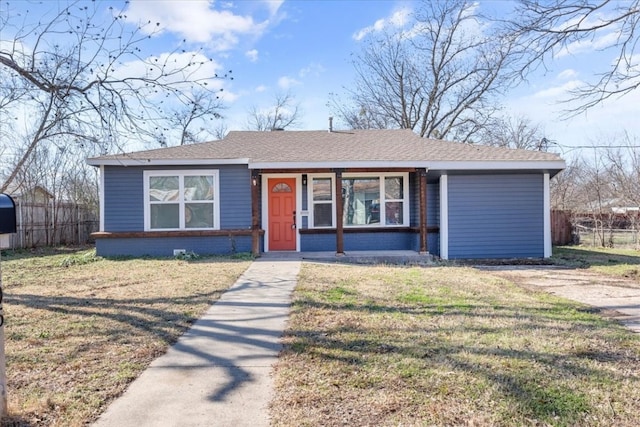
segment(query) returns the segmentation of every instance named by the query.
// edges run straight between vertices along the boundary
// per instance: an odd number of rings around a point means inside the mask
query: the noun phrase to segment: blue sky
[[[129,21],[148,20],[161,23],[162,33],[151,41],[150,53],[157,54],[171,50],[179,40],[185,39],[193,46],[204,45],[220,71],[233,70],[234,80],[221,82],[226,108],[223,112],[227,129],[233,130],[245,129],[249,107],[267,108],[277,93],[290,92],[303,109],[299,129],[325,129],[332,111],[327,105],[330,93],[341,93],[353,83],[354,74],[350,56],[360,50],[359,35],[376,31],[392,25],[420,4],[416,2],[390,1],[302,1],[172,1],[132,0],[124,7]],[[621,98],[603,104],[580,116],[564,121],[558,119],[563,106],[557,104],[566,94],[567,90],[589,79],[614,57],[610,51],[598,51],[598,38],[591,43],[562,52],[548,64],[548,70],[537,72],[501,100],[506,111],[514,115],[523,115],[542,126],[548,138],[566,146],[605,144],[624,131],[640,136],[640,121],[637,113],[640,102],[640,90]],[[24,1],[13,3],[13,7],[30,7],[35,10],[52,8],[53,0],[40,5]],[[507,3],[499,1],[478,1],[478,8],[502,9]],[[105,9],[110,5],[121,8],[122,2],[103,2]]]

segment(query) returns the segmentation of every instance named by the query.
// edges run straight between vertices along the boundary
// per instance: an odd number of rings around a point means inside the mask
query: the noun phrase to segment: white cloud
[[[609,48],[616,45],[619,41],[620,34],[616,31],[605,33],[591,39],[581,40],[571,43],[561,49],[555,54],[555,58],[561,58],[570,55],[576,55]]]
[[[306,67],[301,69],[298,74],[300,78],[303,78],[309,75],[312,75],[317,76],[325,72],[325,68],[320,64],[315,63],[311,63]]]
[[[559,86],[550,87],[537,92],[532,95],[533,98],[542,99],[551,99],[555,100],[562,97],[567,97],[568,93],[572,90],[577,88],[583,84],[583,82],[579,80],[571,80]]]
[[[245,56],[252,62],[256,62],[258,59],[258,50],[254,49],[245,52]]]
[[[237,15],[228,10],[217,10],[213,9],[214,2],[194,0],[187,3],[175,0],[153,1],[131,0],[125,13],[129,22],[140,23],[150,23],[143,26],[143,31],[150,33],[158,30],[175,33],[189,42],[208,44],[213,49],[219,51],[229,50],[238,44],[240,35],[256,36],[262,34],[269,23],[268,19],[261,22],[255,22],[251,16],[245,16]]]
[[[139,60],[123,63],[112,73],[112,77],[121,78],[134,76],[139,77],[146,77],[150,79],[157,79],[163,83],[168,83],[177,88],[188,90],[192,85],[188,82],[198,81],[225,100],[235,99],[233,94],[218,91],[228,85],[228,80],[214,77],[218,74],[222,74],[220,65],[197,52],[187,52],[176,54],[165,53],[157,56],[147,58],[143,61]],[[159,92],[154,92],[141,81],[136,82],[142,90],[150,90],[146,96],[152,97],[163,95]],[[130,81],[129,86],[135,83]]]
[[[228,104],[237,101],[240,97],[240,95],[229,90],[225,90],[222,92],[218,92],[216,95],[223,101]]]
[[[412,10],[406,7],[397,10],[387,17],[377,20],[374,24],[361,29],[353,35],[353,39],[359,41],[363,39],[367,36],[372,33],[383,31],[387,28],[400,28],[407,24],[409,16],[412,12]]]
[[[264,0],[264,2],[267,6],[271,15],[275,15],[278,11],[280,7],[284,2],[284,0]]]
[[[565,80],[572,79],[578,76],[578,72],[573,69],[565,69],[556,76],[557,81],[558,80]]]
[[[302,83],[301,82],[293,78],[287,76],[283,76],[278,79],[278,86],[282,89],[288,89],[294,86],[300,85]]]
[[[268,88],[268,87],[264,85],[260,85],[255,88],[255,92],[260,93],[261,93],[265,92]]]

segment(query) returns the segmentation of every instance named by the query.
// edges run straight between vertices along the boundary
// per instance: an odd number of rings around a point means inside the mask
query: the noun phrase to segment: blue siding
[[[143,168],[135,167],[117,167],[105,166],[104,171],[104,221],[105,231],[113,232],[132,231],[144,231]]]
[[[251,197],[250,174],[246,165],[203,165],[199,167],[180,166],[176,167],[122,167],[106,166],[104,172],[104,223],[106,232],[135,232],[144,231],[144,189],[143,174],[145,170],[176,170],[215,169],[219,170],[220,190],[219,196],[221,229],[251,229]],[[153,238],[96,239],[97,254],[105,256],[129,255],[173,256],[173,249],[183,249],[201,254],[219,254],[251,251],[251,236],[240,236],[232,238],[226,237],[187,237]]]
[[[200,255],[227,254],[243,252],[251,252],[252,243],[251,236],[237,236],[233,238],[225,236],[218,237],[187,237],[165,238],[130,238],[122,239],[118,238],[96,239],[96,251],[101,256],[173,256],[173,249],[184,249],[190,252],[194,252]]]
[[[235,166],[215,167],[214,165],[213,169],[218,169],[220,174],[220,213],[221,229],[251,229],[251,182],[250,173],[246,166]]]
[[[344,234],[344,247],[345,251],[354,250],[358,251],[371,250],[406,250],[411,249],[414,239],[415,233],[405,232],[407,233],[393,232],[389,233],[381,232],[367,233]]]
[[[419,226],[419,184],[418,175],[415,173],[409,173],[409,194],[410,210],[409,208],[410,216],[410,225],[414,227]]]
[[[440,194],[439,182],[435,182],[433,183],[428,183],[427,188],[427,226],[439,226],[440,222]]]
[[[105,207],[105,232],[144,231],[144,225],[143,174],[144,170],[160,170],[215,169],[219,170],[220,188],[220,215],[221,229],[246,229],[251,227],[251,199],[250,174],[246,165],[208,165],[200,167],[105,167],[104,185]]]
[[[302,210],[307,210],[309,209],[308,202],[308,184],[302,184],[301,189],[301,202]]]
[[[439,233],[429,233],[427,237],[427,249],[429,253],[433,255],[440,256],[439,237]],[[419,234],[414,233],[413,242],[413,246],[407,249],[413,250],[417,252],[420,250]]]
[[[439,186],[439,182],[427,182],[427,226],[439,226],[440,205]],[[410,206],[410,225],[414,227],[419,226],[419,182],[417,178],[417,174],[410,174],[410,192],[409,196]]]
[[[304,252],[325,251],[336,251],[336,238],[335,233],[331,234],[323,234],[301,235],[300,238],[300,251]]]
[[[388,233],[381,232],[344,233],[344,251],[385,250],[419,250],[419,234],[412,232],[390,232]],[[301,252],[326,251],[336,251],[336,236],[334,232],[330,234],[313,234],[301,236]],[[437,233],[428,235],[428,248],[430,253],[438,255],[439,253]]]
[[[501,258],[544,257],[543,208],[543,174],[528,174],[526,175],[488,175],[462,176],[450,175],[448,179],[449,245],[449,258]]]

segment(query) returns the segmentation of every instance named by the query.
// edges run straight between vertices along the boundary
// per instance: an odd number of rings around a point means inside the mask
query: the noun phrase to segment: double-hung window
[[[345,227],[382,227],[407,226],[409,221],[408,184],[408,173],[398,173],[378,174],[368,173],[366,174],[344,174],[342,180],[342,196],[343,211],[339,218]],[[333,185],[333,179],[328,177],[312,177],[310,195],[312,214],[313,219],[311,224],[312,228],[335,227],[335,197],[332,193]]]
[[[158,230],[220,229],[219,212],[219,186],[217,170],[187,170],[185,171],[144,171],[145,223],[145,230],[149,231]]]
[[[334,213],[333,180],[329,177],[315,177],[311,179],[312,185],[311,194],[312,214],[313,228],[332,227]]]

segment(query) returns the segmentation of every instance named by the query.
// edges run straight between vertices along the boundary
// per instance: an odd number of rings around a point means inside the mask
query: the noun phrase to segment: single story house
[[[549,257],[551,253],[549,180],[566,166],[557,154],[459,143],[421,138],[409,130],[367,130],[331,131],[232,131],[222,140],[197,144],[91,158],[88,163],[101,169],[100,210],[100,232],[94,233],[98,255],[171,255],[181,250],[204,254],[285,251],[335,251],[338,255],[350,251],[383,250],[410,250],[447,259]]]

